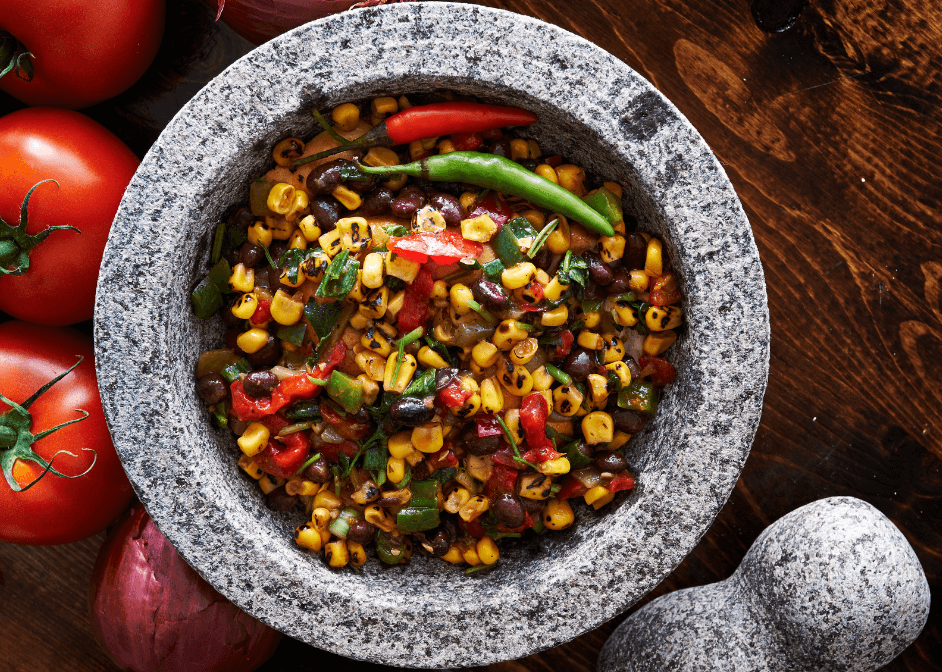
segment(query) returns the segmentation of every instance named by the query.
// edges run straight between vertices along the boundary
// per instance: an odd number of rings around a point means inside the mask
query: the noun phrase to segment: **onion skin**
[[[135,504],[113,529],[100,550],[93,573],[89,602],[94,636],[118,667],[129,672],[252,672],[272,656],[283,635],[243,612],[224,598],[187,565],[158,529],[140,504]]]

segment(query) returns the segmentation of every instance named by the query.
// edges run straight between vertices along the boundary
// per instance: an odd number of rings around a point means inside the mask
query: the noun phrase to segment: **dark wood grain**
[[[762,420],[750,458],[733,493],[714,524],[688,558],[641,604],[669,591],[727,578],[764,527],[794,508],[823,497],[848,494],[868,501],[889,517],[910,540],[928,576],[934,602],[928,625],[916,643],[884,669],[892,671],[942,669],[942,348],[942,43],[942,14],[934,2],[801,1],[773,3],[721,0],[581,0],[577,4],[536,0],[494,0],[480,3],[540,18],[598,43],[649,79],[698,129],[726,168],[753,226],[766,274],[772,327],[771,372]],[[84,608],[86,584],[101,536],[60,548],[0,547],[0,672],[55,669],[72,672],[115,670],[91,640]],[[142,154],[175,111],[200,85],[248,47],[228,31],[215,26],[198,4],[170,1],[170,33],[179,37],[175,54],[165,53],[135,89],[89,111]],[[521,660],[479,668],[491,672],[593,671],[600,646],[625,615],[569,643]],[[392,669],[352,662],[287,639],[263,671]],[[776,34],[759,29],[755,16],[766,17],[765,27],[785,28]],[[0,113],[18,107],[12,99],[0,98]]]

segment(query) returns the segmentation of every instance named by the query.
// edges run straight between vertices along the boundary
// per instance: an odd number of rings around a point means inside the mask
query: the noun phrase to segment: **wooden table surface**
[[[605,48],[649,79],[696,127],[719,158],[739,194],[754,231],[766,274],[772,330],[771,371],[762,419],[749,460],[728,503],[696,549],[646,600],[674,590],[729,577],[760,532],[783,514],[814,500],[833,495],[856,496],[876,506],[904,532],[924,566],[935,600],[925,632],[886,671],[942,669],[942,253],[942,125],[942,14],[937,3],[895,0],[754,0],[583,0],[488,0],[485,4],[533,16],[565,28]],[[0,671],[114,672],[115,668],[90,637],[85,598],[89,577],[103,534],[79,543],[57,547],[0,546]],[[168,0],[168,32],[155,65],[131,91],[86,111],[143,155],[175,111],[209,79],[250,47],[194,1]],[[601,645],[625,615],[569,643],[521,660],[480,668],[492,672],[593,671]],[[392,669],[348,661],[287,639],[263,671]],[[0,115],[21,106],[0,93]]]

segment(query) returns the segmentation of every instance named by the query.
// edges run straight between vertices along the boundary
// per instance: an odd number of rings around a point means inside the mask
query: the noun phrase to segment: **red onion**
[[[93,573],[90,597],[90,609],[95,637],[117,665],[128,672],[251,672],[272,656],[281,638],[281,634],[241,611],[216,591],[188,566],[161,533],[140,504],[135,504],[110,533],[100,551]]]
[[[353,6],[361,7],[400,2],[408,0],[368,0],[360,2],[356,0],[203,0],[217,10],[217,19],[221,18],[223,22],[244,38],[256,44],[260,44],[301,25],[345,10]]]

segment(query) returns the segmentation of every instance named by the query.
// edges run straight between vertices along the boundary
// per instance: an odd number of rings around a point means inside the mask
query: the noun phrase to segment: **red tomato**
[[[98,273],[104,248],[119,202],[140,161],[127,146],[103,127],[80,113],[64,110],[28,108],[0,118],[0,219],[14,227],[19,224],[21,203],[32,186],[45,179],[55,179],[59,185],[49,182],[40,185],[29,200],[27,233],[33,235],[50,226],[72,225],[80,231],[58,230],[32,249],[28,269],[22,276],[0,275],[0,309],[17,318],[40,324],[65,325],[91,319]]]
[[[32,81],[27,82],[11,72],[0,80],[0,88],[28,105],[43,105],[79,109],[112,97],[124,91],[139,79],[153,60],[160,45],[165,19],[165,0],[113,0],[107,3],[96,0],[4,0],[0,28],[12,34],[35,58],[31,59],[35,73]]]
[[[71,479],[48,473],[29,489],[15,492],[4,479],[0,481],[0,539],[9,542],[31,544],[54,544],[74,542],[98,533],[111,523],[130,503],[132,490],[115,452],[105,420],[97,387],[91,339],[76,331],[11,321],[0,324],[0,394],[21,405],[40,388],[75,364],[82,355],[84,359],[78,367],[47,390],[27,410],[33,418],[29,432],[36,434],[82,416],[76,409],[88,411],[87,418],[53,432],[33,444],[34,452],[48,461],[59,451],[69,451],[74,457],[63,453],[54,459],[53,468],[66,475],[87,474]],[[30,484],[42,471],[40,465],[19,459],[12,466],[12,476],[21,487]],[[11,407],[0,401],[0,414],[9,414]]]

